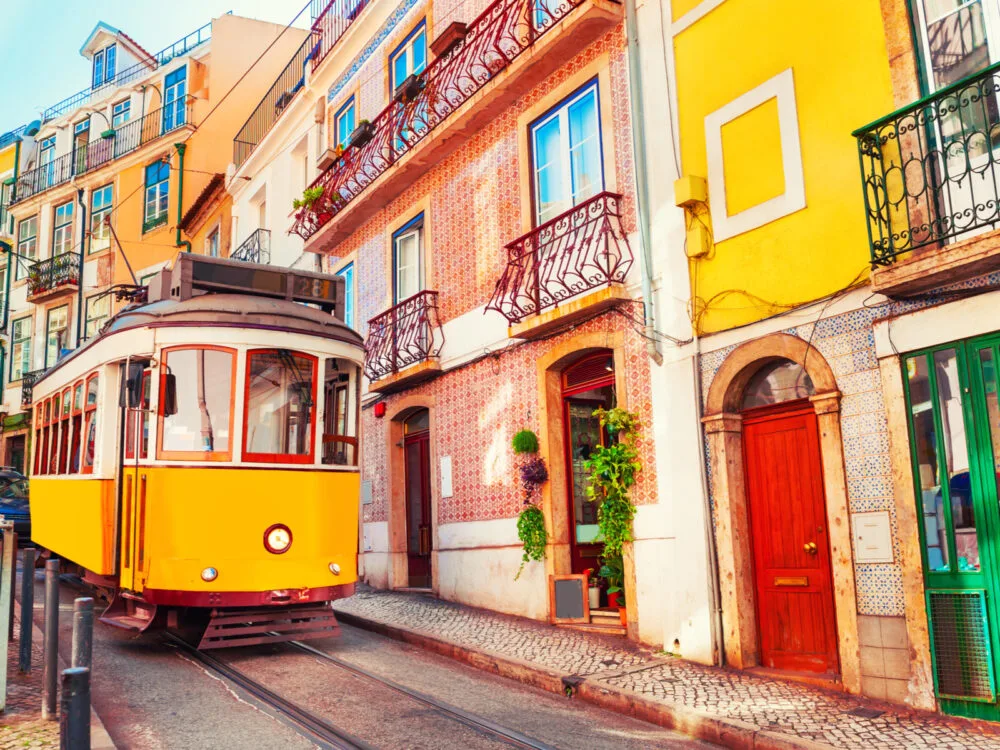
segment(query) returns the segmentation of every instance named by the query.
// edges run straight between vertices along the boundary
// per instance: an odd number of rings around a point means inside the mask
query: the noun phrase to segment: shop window
[[[227,461],[231,459],[232,417],[234,398],[235,350],[206,347],[164,349],[160,376],[159,421],[159,458],[207,461]],[[174,413],[165,413],[167,381],[172,379],[175,396]]]
[[[325,411],[323,420],[322,463],[327,465],[358,466],[358,403],[359,371],[356,365],[346,360],[328,358],[325,365],[324,388]]]
[[[317,359],[311,356],[286,350],[248,351],[245,402],[243,459],[255,462],[307,463],[313,462],[313,440],[315,419],[316,379]]]

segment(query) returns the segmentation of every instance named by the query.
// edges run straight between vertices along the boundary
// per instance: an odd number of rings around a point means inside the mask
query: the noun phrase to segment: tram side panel
[[[35,543],[54,552],[58,557],[66,559],[100,575],[114,574],[115,528],[115,482],[110,479],[76,479],[36,476],[30,480],[30,503],[32,519],[32,538]]]

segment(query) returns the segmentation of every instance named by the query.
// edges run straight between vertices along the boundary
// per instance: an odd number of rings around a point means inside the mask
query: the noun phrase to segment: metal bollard
[[[42,718],[56,721],[58,676],[58,638],[59,616],[59,569],[60,563],[58,559],[48,559],[45,568],[45,598],[43,695]]]
[[[60,731],[60,750],[90,750],[90,669],[82,667],[73,667],[62,671],[62,685]]]
[[[91,668],[92,656],[94,604],[93,598],[81,597],[74,600],[73,630],[72,635],[72,667],[78,667]]]
[[[9,624],[8,641],[14,640],[14,614],[15,610],[14,605],[15,600],[14,593],[16,590],[16,554],[18,547],[18,536],[16,532],[12,532],[11,537],[14,555],[10,558],[14,561],[10,569],[10,588],[11,594],[9,607]]]
[[[22,555],[21,609],[20,634],[19,663],[19,671],[25,674],[30,673],[31,667],[34,601],[34,583],[35,549],[30,547],[23,550]]]

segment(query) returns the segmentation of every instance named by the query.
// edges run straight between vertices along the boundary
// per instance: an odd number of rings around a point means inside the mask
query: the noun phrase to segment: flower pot
[[[415,74],[411,74],[401,82],[394,92],[393,97],[396,102],[413,101],[424,88],[424,83],[422,78]]]
[[[467,33],[467,24],[456,21],[450,24],[444,30],[431,44],[431,50],[435,57],[440,57],[444,55],[463,39],[464,39]]]
[[[615,592],[613,593],[609,592],[607,596],[608,600],[608,605],[611,609],[619,606],[619,600],[620,592]]]
[[[618,612],[619,610],[620,623],[622,627],[627,627],[627,610],[625,606],[620,606]]]
[[[100,135],[100,137],[105,140],[114,138],[116,132],[113,128],[103,131]]]
[[[349,138],[349,145],[355,148],[361,148],[373,139],[374,133],[374,128],[370,122],[362,122],[354,129]]]
[[[600,588],[596,586],[592,586],[588,588],[589,602],[589,607],[592,611],[598,609],[600,605]]]

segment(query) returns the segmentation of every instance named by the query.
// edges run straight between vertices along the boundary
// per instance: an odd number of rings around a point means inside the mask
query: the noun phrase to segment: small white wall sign
[[[894,561],[888,510],[856,513],[852,514],[855,561],[859,563],[890,563]]]
[[[449,498],[453,496],[452,481],[452,460],[450,456],[445,456],[440,459],[440,470],[441,498]]]
[[[370,504],[373,502],[372,491],[372,485],[371,480],[365,480],[361,482],[361,501],[362,505]]]

